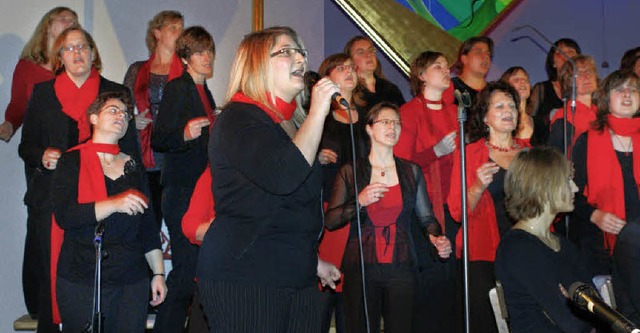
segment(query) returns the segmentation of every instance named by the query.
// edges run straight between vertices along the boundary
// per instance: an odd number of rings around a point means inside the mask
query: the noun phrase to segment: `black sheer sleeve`
[[[426,183],[421,169],[416,165],[412,165],[412,171],[416,181],[416,195],[415,212],[417,220],[426,236],[427,233],[434,236],[440,236],[442,232],[440,225],[434,216],[431,204],[426,187]]]
[[[335,230],[340,228],[347,224],[350,220],[354,218],[356,213],[356,199],[354,194],[353,183],[354,178],[351,164],[345,164],[340,170],[336,177],[334,182],[332,194],[329,200],[325,217],[325,226],[330,230]]]

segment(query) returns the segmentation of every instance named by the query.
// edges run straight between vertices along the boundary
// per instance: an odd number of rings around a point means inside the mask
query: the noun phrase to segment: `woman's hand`
[[[591,216],[591,220],[602,231],[617,235],[625,225],[627,222],[617,217],[613,214],[596,209]]]
[[[311,103],[309,113],[310,114],[314,113],[322,116],[323,118],[327,116],[330,111],[333,93],[340,93],[339,86],[325,76],[317,82],[313,89],[311,93]]]
[[[360,193],[358,197],[358,201],[361,207],[365,207],[374,203],[379,202],[380,198],[384,197],[384,193],[389,191],[388,187],[386,184],[378,182],[374,182],[365,187]]]
[[[341,278],[341,273],[338,268],[334,265],[319,258],[318,257],[317,275],[320,280],[322,287],[328,286],[332,289],[335,289],[335,284]]]
[[[190,120],[188,122],[184,129],[184,141],[188,141],[196,139],[202,135],[202,128],[210,125],[210,120],[206,117],[198,117]]]
[[[151,281],[151,298],[150,305],[157,306],[162,303],[165,299],[168,291],[166,284],[164,275],[158,275],[154,275]]]
[[[145,116],[149,113],[149,109],[146,109],[144,112],[140,113],[135,116],[135,121],[136,129],[139,130],[144,130],[151,122],[152,124],[152,119],[151,119]]]
[[[479,186],[481,190],[485,190],[489,186],[493,180],[493,176],[498,172],[500,167],[494,162],[488,162],[481,165],[476,171],[477,178],[475,186]]]
[[[43,154],[42,159],[42,164],[46,169],[51,170],[55,170],[57,166],[57,163],[61,155],[61,151],[59,149],[55,148],[47,148]]]
[[[444,259],[448,259],[452,252],[451,243],[449,239],[445,236],[441,235],[442,236],[437,236],[429,235],[431,243],[436,247],[439,256]]]
[[[145,195],[134,189],[130,189],[126,191],[114,196],[110,198],[111,203],[114,207],[116,212],[132,215],[140,214],[144,213],[144,210],[148,208],[148,201]]]
[[[326,149],[326,148],[321,150],[318,154],[318,160],[321,165],[325,165],[331,163],[336,163],[338,155],[332,150],[330,149]]]
[[[0,125],[0,140],[2,140],[6,142],[9,142],[14,133],[14,129],[13,124],[7,121],[6,121],[1,124]]]
[[[457,135],[455,131],[446,135],[440,142],[435,145],[433,149],[436,156],[437,157],[448,155],[454,151],[456,147],[456,143],[455,139]]]

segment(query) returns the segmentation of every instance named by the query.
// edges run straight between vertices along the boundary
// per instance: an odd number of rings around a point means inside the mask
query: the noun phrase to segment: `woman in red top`
[[[626,223],[640,221],[640,196],[638,192],[640,176],[640,153],[634,152],[640,145],[640,118],[637,118],[640,105],[640,83],[638,77],[632,72],[618,71],[610,74],[603,82],[599,91],[598,114],[592,128],[578,138],[572,152],[575,168],[575,180],[579,190],[576,196],[576,208],[574,212],[573,237],[597,274],[610,274],[610,256],[613,252],[617,235]]]
[[[0,126],[0,139],[8,142],[16,131],[22,124],[28,101],[35,84],[54,78],[50,54],[54,42],[58,36],[64,29],[77,24],[78,20],[76,12],[66,7],[56,7],[47,12],[41,19],[31,37],[22,50],[19,61],[14,69],[11,92],[11,98],[5,113],[5,120]]]
[[[412,332],[413,304],[418,264],[430,249],[427,239],[435,246],[434,250],[443,258],[447,258],[451,252],[450,242],[442,235],[440,226],[433,215],[422,172],[418,166],[394,156],[393,149],[398,140],[401,128],[399,111],[395,105],[388,103],[380,103],[373,107],[364,120],[367,124],[365,128],[371,142],[369,157],[360,159],[356,167],[359,192],[356,203],[353,168],[351,164],[344,165],[336,178],[325,221],[326,228],[333,230],[350,223],[351,229],[342,264],[344,271],[344,294],[347,332],[365,332],[366,323],[362,306],[362,291],[358,231],[361,227],[367,304],[369,311],[369,324],[372,332],[380,332],[380,320],[383,315],[385,331],[396,332]],[[360,213],[361,223],[359,227],[355,214]]]
[[[578,136],[588,130],[591,123],[596,119],[597,107],[593,97],[598,88],[599,78],[597,74],[597,68],[593,58],[585,55],[578,55],[572,59],[577,68],[574,70],[573,66],[570,62],[566,62],[561,69],[559,79],[563,94],[567,96],[571,96],[572,86],[572,79],[575,73],[577,74],[576,85],[576,103],[575,116],[571,111],[571,100],[567,101],[566,108],[568,113],[567,122],[567,131],[566,136],[569,147],[573,146]],[[557,148],[563,151],[563,126],[564,110],[561,108],[556,110],[552,117],[548,144]]]
[[[496,250],[501,236],[513,226],[513,222],[508,216],[504,206],[504,178],[511,162],[519,151],[530,144],[515,137],[518,123],[518,108],[519,96],[515,90],[506,83],[499,81],[490,83],[480,92],[470,113],[467,128],[469,143],[466,148],[466,173],[468,212],[469,258],[470,291],[471,325],[476,332],[498,332],[494,321],[486,318],[492,318],[493,314],[488,296],[489,290],[495,286],[494,264]],[[448,202],[452,218],[460,223],[462,218],[460,160],[460,151],[456,149]],[[456,237],[456,257],[461,259],[462,249],[462,228]]]

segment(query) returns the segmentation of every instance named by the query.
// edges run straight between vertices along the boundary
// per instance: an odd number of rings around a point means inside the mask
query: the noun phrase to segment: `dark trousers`
[[[131,284],[119,286],[108,286],[103,284],[101,292],[103,321],[104,333],[139,333],[144,332],[146,323],[148,305],[149,279],[144,279]],[[58,303],[60,310],[64,333],[72,333],[81,332],[92,318],[94,285],[89,285],[70,282],[58,276],[56,285]]]
[[[186,319],[195,289],[195,270],[197,258],[197,247],[189,242],[182,232],[181,224],[182,218],[188,207],[193,188],[179,188],[165,187],[163,191],[163,198],[162,203],[165,222],[169,232],[171,251],[172,268],[167,279],[168,294],[164,302],[159,306],[154,327],[154,332],[159,333],[183,332]]]
[[[335,315],[335,333],[346,333],[345,322],[345,315],[343,295],[342,292],[336,292],[329,290],[326,291],[321,291],[319,295],[322,308],[322,320],[321,333],[328,333],[330,329],[332,317]]]
[[[40,281],[38,291],[38,333],[54,333],[59,332],[58,325],[53,323],[52,309],[51,284],[50,268],[51,266],[51,233],[52,213],[47,204],[42,207],[28,207],[29,220],[35,221],[37,237],[40,247]]]
[[[469,318],[470,326],[474,333],[496,333],[498,332],[494,317],[493,311],[488,294],[490,290],[496,286],[494,267],[494,262],[484,261],[471,261],[469,264],[469,302],[470,314]],[[459,274],[460,293],[464,295],[462,284],[462,274]],[[462,272],[462,261],[458,260],[458,267],[460,272]]]
[[[155,171],[146,171],[148,177],[151,197],[151,201],[155,215],[157,224],[160,229],[162,225],[163,216],[162,211],[162,199],[163,187],[161,184],[161,174],[160,170]]]
[[[43,279],[42,275],[44,272],[42,260],[43,251],[40,246],[40,242],[38,238],[37,223],[37,212],[32,212],[32,208],[28,207],[27,231],[25,241],[24,253],[22,271],[22,283],[24,299],[27,310],[30,315],[37,315],[39,304],[39,290]]]
[[[366,294],[369,318],[370,332],[375,333],[380,333],[380,319],[384,318],[384,333],[401,333],[412,332],[414,294],[416,290],[415,274],[409,265],[380,264],[378,265],[370,265],[365,267],[366,285]],[[363,305],[361,273],[355,266],[353,270],[345,270],[345,282],[343,291],[345,300],[346,328],[349,333],[367,332]]]
[[[211,333],[319,333],[321,324],[321,307],[318,301],[318,290],[315,286],[302,289],[285,288],[218,281],[210,281],[199,279],[198,284],[201,292],[203,305],[209,321]]]

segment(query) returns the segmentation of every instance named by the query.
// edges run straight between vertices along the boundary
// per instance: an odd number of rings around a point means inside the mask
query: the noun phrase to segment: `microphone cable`
[[[363,251],[360,211],[361,207],[358,200],[359,192],[357,177],[356,159],[357,161],[356,152],[356,147],[353,122],[350,105],[347,105],[347,110],[349,121],[350,136],[351,144],[352,162],[353,182],[355,199],[358,239],[360,259],[360,265],[362,288],[362,296],[366,327],[366,332],[370,333],[370,325],[367,301],[365,270]],[[364,121],[359,118],[359,121]]]

